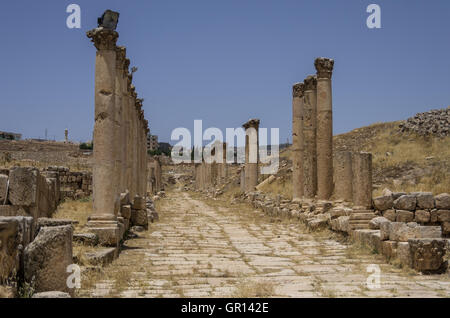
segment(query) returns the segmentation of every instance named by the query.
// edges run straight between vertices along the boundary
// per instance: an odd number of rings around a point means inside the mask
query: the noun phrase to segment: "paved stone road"
[[[160,221],[152,224],[150,230],[139,238],[127,241],[120,257],[105,269],[108,273],[88,289],[81,290],[79,296],[112,297],[253,297],[257,296],[288,297],[450,297],[450,278],[448,274],[427,276],[399,269],[386,263],[381,257],[337,241],[330,232],[308,233],[302,225],[285,220],[270,220],[259,211],[255,211],[244,204],[224,208],[223,204],[196,199],[188,193],[173,191],[160,203]],[[379,289],[368,289],[366,283],[369,274],[366,267],[371,264],[379,264],[381,271],[381,285]]]

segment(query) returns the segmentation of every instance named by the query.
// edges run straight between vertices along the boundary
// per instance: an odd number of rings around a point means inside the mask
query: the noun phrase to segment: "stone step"
[[[369,229],[369,225],[367,224],[349,224],[349,228],[352,230]]]
[[[356,210],[352,210],[351,214],[352,212],[352,214],[367,213],[374,213],[374,210],[366,209],[354,209]]]
[[[350,216],[349,220],[369,220],[369,221],[376,216],[374,213],[361,213],[357,214],[350,214]]]

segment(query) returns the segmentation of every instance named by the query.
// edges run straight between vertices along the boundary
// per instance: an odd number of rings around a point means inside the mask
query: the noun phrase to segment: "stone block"
[[[380,223],[380,238],[382,241],[389,240],[390,232],[390,228],[391,222],[382,222],[384,223]]]
[[[38,233],[40,229],[44,227],[67,226],[65,225],[67,225],[71,226],[73,231],[74,230],[74,226],[79,223],[78,221],[66,219],[55,219],[43,217],[44,218],[38,218],[37,221],[36,230]]]
[[[414,212],[403,210],[397,210],[396,213],[396,222],[406,222],[404,223],[412,222],[414,219]]]
[[[397,248],[398,242],[394,241],[388,241],[382,241],[381,244],[381,252],[388,260],[397,257]]]
[[[437,223],[438,221],[438,211],[437,209],[433,209],[432,211],[431,209],[430,216],[430,222],[433,223]]]
[[[417,199],[417,207],[420,209],[432,209],[435,207],[435,203],[433,194],[430,192],[420,192],[415,194]]]
[[[396,211],[393,209],[389,209],[391,210],[387,210],[382,213],[383,217],[384,217],[390,221],[393,222],[397,221],[396,220]]]
[[[29,214],[25,208],[21,206],[5,205],[0,205],[0,216],[6,216],[4,217],[15,216],[29,216]]]
[[[389,235],[389,240],[394,241],[407,242],[408,240],[412,238],[416,238],[417,233],[415,228],[418,226],[416,223],[408,223],[408,224],[401,222],[392,222],[391,224],[390,222]]]
[[[145,198],[137,196],[133,199],[132,209],[137,210],[141,210],[146,208],[146,205]]]
[[[384,217],[374,217],[369,223],[369,228],[373,230],[377,230],[380,229],[380,224],[386,222],[390,222],[389,220]]]
[[[446,269],[447,265],[444,258],[446,251],[446,245],[447,243],[445,239],[435,239],[427,238],[425,239],[413,239],[409,240],[412,263],[412,267],[417,270],[423,272],[432,272],[444,270]]]
[[[121,209],[120,213],[122,217],[126,219],[130,219],[131,217],[131,205],[123,205],[122,207],[121,205]]]
[[[373,203],[376,210],[383,211],[390,209],[392,209],[394,201],[392,196],[390,195],[386,195],[388,196],[380,196],[373,199]]]
[[[17,219],[12,219],[6,220],[0,217],[0,285],[7,282],[9,278],[14,278],[18,272],[20,267],[20,254],[19,247],[20,243],[19,230],[19,223]]]
[[[8,202],[5,200],[7,196],[7,192],[8,188],[7,186],[8,180],[8,176],[6,175],[0,174],[0,206]]]
[[[131,218],[130,220],[131,226],[141,226],[145,228],[146,230],[148,227],[148,221],[147,212],[145,208],[141,210],[136,210],[132,209],[131,212]]]
[[[27,206],[35,206],[38,204],[39,184],[39,172],[36,168],[26,167],[15,167],[10,170],[9,183],[9,200],[12,205]],[[31,215],[35,218],[37,216]]]
[[[439,222],[450,222],[450,210],[438,210],[437,213],[437,218]]]
[[[118,247],[121,239],[120,234],[120,229],[117,223],[113,224],[98,224],[101,222],[96,222],[93,224],[88,224],[89,231],[97,235],[98,239],[100,245],[110,247]]]
[[[97,235],[93,233],[76,233],[78,234],[73,234],[73,241],[76,242],[80,243],[84,245],[90,246],[94,246],[98,244],[99,243],[99,239]]]
[[[416,209],[416,204],[417,200],[415,196],[413,195],[403,195],[394,201],[394,208],[398,210],[402,210],[413,211]]]
[[[130,203],[130,195],[128,191],[125,192],[120,194],[120,205],[122,206],[131,204]]]
[[[73,291],[67,287],[66,281],[69,274],[66,271],[68,266],[73,263],[72,246],[72,235],[73,231],[71,226],[56,226],[54,227],[42,227],[34,241],[25,248],[24,257],[24,268],[25,280],[29,282],[34,281],[36,292],[57,291],[72,293]]]
[[[415,226],[416,234],[416,238],[441,238],[442,236],[442,230],[440,226],[417,226],[416,228]]]
[[[93,252],[89,252],[85,253],[85,256],[90,265],[100,265],[104,266],[111,263],[118,255],[118,249],[116,248],[102,248],[104,249],[100,249]]]
[[[415,216],[414,221],[420,223],[426,223],[430,222],[430,219],[431,215],[429,211],[423,210],[416,210],[415,212]]]
[[[450,194],[446,193],[443,193],[436,196],[435,197],[435,205],[437,209],[450,210]]]
[[[412,267],[412,260],[410,250],[410,244],[407,242],[398,242],[397,249],[397,257],[402,265],[406,267]]]
[[[442,222],[441,226],[442,228],[442,234],[446,236],[449,236],[450,234],[450,222]]]

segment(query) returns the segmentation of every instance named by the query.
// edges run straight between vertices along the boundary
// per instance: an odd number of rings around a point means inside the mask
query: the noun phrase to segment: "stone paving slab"
[[[166,198],[162,199],[159,210],[160,221],[152,223],[148,232],[139,233],[140,237],[126,241],[125,248],[117,259],[104,270],[108,273],[92,286],[79,291],[80,297],[297,297],[450,297],[450,274],[434,275],[423,275],[402,270],[386,263],[380,256],[368,253],[349,257],[350,245],[336,241],[329,236],[309,232],[299,223],[270,220],[260,212],[244,206],[230,206],[197,198],[188,193],[174,191],[168,192]],[[376,264],[381,268],[380,288],[370,290],[366,284],[369,274],[366,267],[371,264]],[[125,270],[128,277],[119,276]]]

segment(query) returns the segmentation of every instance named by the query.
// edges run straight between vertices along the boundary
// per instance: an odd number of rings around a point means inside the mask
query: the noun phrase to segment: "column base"
[[[121,233],[124,230],[121,230],[121,225],[123,228],[123,224],[121,224],[117,221],[103,221],[89,220],[87,224],[89,231],[97,235],[99,239],[99,244],[103,246],[114,247],[118,247],[121,239]]]

